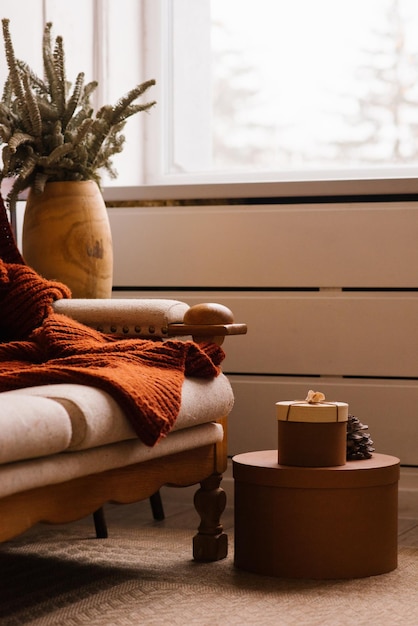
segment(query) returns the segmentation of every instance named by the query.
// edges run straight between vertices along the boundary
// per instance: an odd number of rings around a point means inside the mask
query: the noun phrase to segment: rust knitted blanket
[[[117,401],[132,424],[139,438],[147,445],[152,446],[172,428],[180,408],[182,387],[185,376],[211,378],[218,375],[220,364],[224,357],[223,349],[213,344],[198,345],[191,341],[168,340],[163,342],[135,339],[116,339],[93,330],[67,317],[53,312],[52,304],[55,299],[71,296],[65,285],[44,279],[23,263],[21,257],[2,254],[7,260],[0,260],[0,391],[51,383],[73,382],[96,386],[110,393]],[[19,262],[6,262],[13,258]]]

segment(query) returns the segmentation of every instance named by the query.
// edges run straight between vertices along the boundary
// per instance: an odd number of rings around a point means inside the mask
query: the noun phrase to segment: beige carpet
[[[197,564],[191,560],[191,530],[149,522],[139,530],[126,522],[112,526],[110,539],[97,541],[93,536],[91,521],[81,523],[57,527],[40,526],[0,548],[1,585],[0,600],[0,622],[1,626],[22,624],[63,626],[88,625],[106,626],[145,625],[261,625],[307,626],[320,625],[387,625],[418,626],[418,548],[400,547],[399,568],[388,574],[365,579],[342,581],[291,581],[253,575],[233,568],[232,540],[229,559],[211,564]],[[352,547],[361,553],[361,531],[357,546]]]

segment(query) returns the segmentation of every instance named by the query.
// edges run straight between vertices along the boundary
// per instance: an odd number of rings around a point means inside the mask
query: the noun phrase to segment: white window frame
[[[187,0],[128,0],[118,20],[136,20],[138,49],[132,52],[140,57],[135,69],[132,84],[152,77],[157,79],[157,85],[152,91],[152,98],[157,100],[157,105],[149,114],[135,116],[137,125],[128,127],[127,137],[136,145],[133,153],[138,173],[138,184],[128,186],[115,180],[110,186],[104,180],[104,196],[109,200],[172,198],[194,198],[322,196],[357,195],[418,194],[417,173],[414,168],[361,169],[356,171],[280,172],[245,174],[204,172],[200,174],[184,173],[176,136],[167,131],[174,126],[175,99],[173,95],[174,64],[171,52],[173,43],[173,20],[181,11],[185,12],[192,6],[195,14],[189,16],[190,26],[187,30],[189,37],[200,37],[195,21],[207,11],[209,0],[195,0],[187,7]],[[111,35],[115,28],[120,28],[110,10],[110,0],[91,0],[94,13],[94,29],[93,64],[95,78],[99,80],[98,102],[112,101],[113,97],[106,84],[112,54]],[[191,115],[206,105],[205,78],[201,73],[201,84],[193,84],[194,99],[190,100],[190,107],[183,114],[183,119],[189,120]],[[196,133],[200,132],[201,143],[198,150],[190,153],[192,159],[205,158],[201,147],[208,138],[208,129],[198,122],[190,133],[189,150]],[[48,5],[58,0],[33,0],[33,11],[40,29],[42,19],[50,19]],[[181,90],[187,86],[187,72],[174,77]],[[193,58],[188,62],[198,64],[203,59]],[[130,154],[128,147],[123,156]],[[175,54],[183,52],[177,48]]]
[[[173,94],[174,67],[172,50],[173,44],[173,21],[181,10],[186,11],[187,0],[142,0],[143,8],[142,38],[145,49],[145,76],[157,77],[156,97],[158,105],[147,118],[144,127],[144,184],[139,187],[114,186],[105,190],[106,200],[125,200],[139,197],[145,200],[173,198],[189,198],[264,197],[316,196],[418,194],[417,173],[414,168],[364,168],[355,170],[255,173],[251,176],[247,173],[218,173],[204,172],[197,174],[183,173],[181,163],[175,160],[179,152],[175,135],[169,131],[174,125],[175,98]],[[190,19],[190,26],[187,30],[189,36],[199,36],[195,28],[196,12]],[[192,115],[199,107],[199,101],[193,101],[186,115]],[[194,1],[193,6],[204,10],[208,0]],[[176,87],[182,79],[186,87],[187,73],[176,76]],[[205,94],[204,85],[194,85],[194,91]]]

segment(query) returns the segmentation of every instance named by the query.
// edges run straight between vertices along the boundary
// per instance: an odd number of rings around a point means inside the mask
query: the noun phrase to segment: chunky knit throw
[[[54,313],[52,303],[57,299],[71,296],[68,288],[57,282],[45,280],[25,264],[14,242],[14,238],[5,222],[8,218],[0,200],[0,391],[51,383],[71,382],[95,386],[109,392],[117,401],[132,424],[139,438],[147,445],[152,446],[172,428],[180,409],[182,387],[185,376],[212,378],[218,375],[220,364],[224,357],[223,349],[214,344],[198,345],[191,341],[168,340],[164,341],[113,338],[89,328],[66,316]]]

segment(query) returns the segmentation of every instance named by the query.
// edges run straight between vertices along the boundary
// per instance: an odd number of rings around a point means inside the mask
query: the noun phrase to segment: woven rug
[[[232,534],[229,530],[231,554],[226,560],[210,564],[199,564],[191,561],[191,540],[193,530],[181,528],[182,522],[150,522],[138,528],[134,515],[131,520],[124,518],[123,507],[116,507],[122,511],[111,523],[109,540],[95,540],[91,519],[65,526],[53,527],[40,525],[18,538],[0,546],[0,564],[2,580],[0,596],[0,622],[2,626],[20,624],[66,626],[78,625],[117,626],[133,625],[168,626],[197,624],[211,626],[237,625],[334,626],[354,624],[416,626],[418,622],[418,547],[400,547],[398,569],[388,574],[362,579],[343,581],[286,580],[253,575],[233,567]],[[361,532],[358,546],[353,548],[361,551]]]

